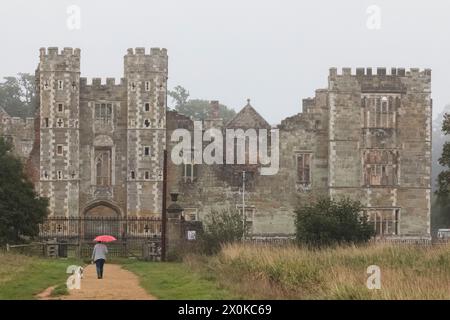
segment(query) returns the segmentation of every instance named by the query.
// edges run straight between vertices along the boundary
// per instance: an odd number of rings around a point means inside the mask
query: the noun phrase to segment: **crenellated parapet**
[[[337,68],[329,68],[329,76],[331,79],[339,77],[349,77],[347,76],[365,77],[363,76],[372,77],[380,76],[382,77],[386,76],[401,77],[420,77],[422,78],[431,77],[431,69],[427,69],[411,68],[410,69],[391,67],[393,68],[388,69],[384,67],[372,68],[371,67],[365,68],[356,68],[354,73],[351,68],[345,67],[341,69],[339,73]]]
[[[64,48],[60,51],[58,47],[50,47],[48,48],[40,48],[40,59],[39,70],[42,72],[49,71],[80,72],[80,60],[81,50],[77,48],[74,49],[69,47]]]
[[[330,90],[359,91],[369,93],[397,93],[404,94],[408,91],[413,92],[431,92],[431,69],[425,69],[413,68],[407,69],[394,67],[389,69],[382,67],[376,68],[356,68],[354,71],[350,68],[342,68],[340,72],[335,68],[329,68],[329,86]]]
[[[107,89],[105,90],[111,89],[115,89],[123,87],[127,86],[126,85],[126,79],[124,78],[120,78],[118,82],[115,78],[105,78],[107,79],[97,78],[97,77],[89,79],[85,77],[81,77],[80,80],[80,87],[83,88],[90,88]]]
[[[139,47],[135,49],[128,49],[127,53],[124,57],[124,72],[125,76],[132,74],[141,73],[161,73],[165,74],[168,70],[168,60],[167,49],[163,48],[151,48],[149,53],[146,53],[145,48]]]

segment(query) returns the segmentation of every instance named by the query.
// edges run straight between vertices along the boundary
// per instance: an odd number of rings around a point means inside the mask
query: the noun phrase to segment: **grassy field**
[[[231,292],[249,299],[255,298],[260,299],[450,299],[450,246],[443,246],[424,247],[381,245],[362,247],[346,247],[313,251],[296,247],[280,247],[258,246],[236,244],[224,247],[219,255],[213,257],[195,256],[188,256],[184,262],[192,270],[214,278],[218,283]],[[368,276],[366,268],[372,264],[381,267],[381,290],[369,290],[366,286]]]
[[[183,263],[155,263],[126,259],[109,261],[119,264],[139,276],[141,286],[159,299],[331,299],[450,299],[450,245],[427,247],[380,245],[357,247],[342,247],[315,251],[297,247],[284,247],[234,244],[225,246],[217,256],[190,255],[185,258]],[[68,293],[63,284],[67,278],[66,267],[72,264],[83,264],[73,260],[33,258],[21,255],[0,254],[0,299],[35,299],[36,294],[51,286],[58,286],[54,294],[63,294]],[[369,290],[366,286],[368,276],[366,268],[371,265],[378,265],[381,270],[381,290]]]
[[[20,255],[0,253],[0,300],[13,299],[36,299],[36,295],[51,286],[56,285],[61,286],[67,279],[66,269],[69,265],[76,264],[80,264],[80,261],[59,259],[44,259]],[[60,294],[64,294],[61,290]]]
[[[140,285],[151,294],[155,296],[159,299],[182,299],[205,300],[239,299],[240,296],[232,294],[213,278],[205,276],[200,273],[192,271],[184,263],[174,263],[144,262],[129,260],[115,262],[120,263],[124,268],[136,274],[140,279]]]

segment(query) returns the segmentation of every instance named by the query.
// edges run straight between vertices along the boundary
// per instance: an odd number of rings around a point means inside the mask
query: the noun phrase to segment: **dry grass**
[[[225,246],[217,256],[211,257],[189,256],[184,261],[193,268],[216,279],[223,286],[247,298],[268,299],[450,299],[450,245],[427,247],[383,245],[374,245],[358,247],[343,247],[318,250],[309,250],[305,248],[234,244]],[[381,269],[381,290],[369,290],[366,286],[368,275],[366,271],[369,265],[378,265]]]
[[[14,278],[15,274],[22,272],[28,268],[33,262],[33,258],[25,256],[12,254],[0,253],[0,284],[8,281]]]

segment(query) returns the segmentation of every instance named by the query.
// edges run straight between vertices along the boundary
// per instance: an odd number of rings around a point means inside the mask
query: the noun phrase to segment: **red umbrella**
[[[118,240],[114,237],[110,235],[100,235],[102,236],[97,236],[94,240],[94,241],[109,242],[115,241]]]

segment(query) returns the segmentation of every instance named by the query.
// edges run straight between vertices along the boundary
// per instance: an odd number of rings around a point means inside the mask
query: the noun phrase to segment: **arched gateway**
[[[97,201],[90,204],[83,210],[83,233],[84,239],[89,240],[99,235],[111,235],[119,239],[123,233],[123,227],[121,224],[122,211],[119,207],[112,203],[107,201]]]

